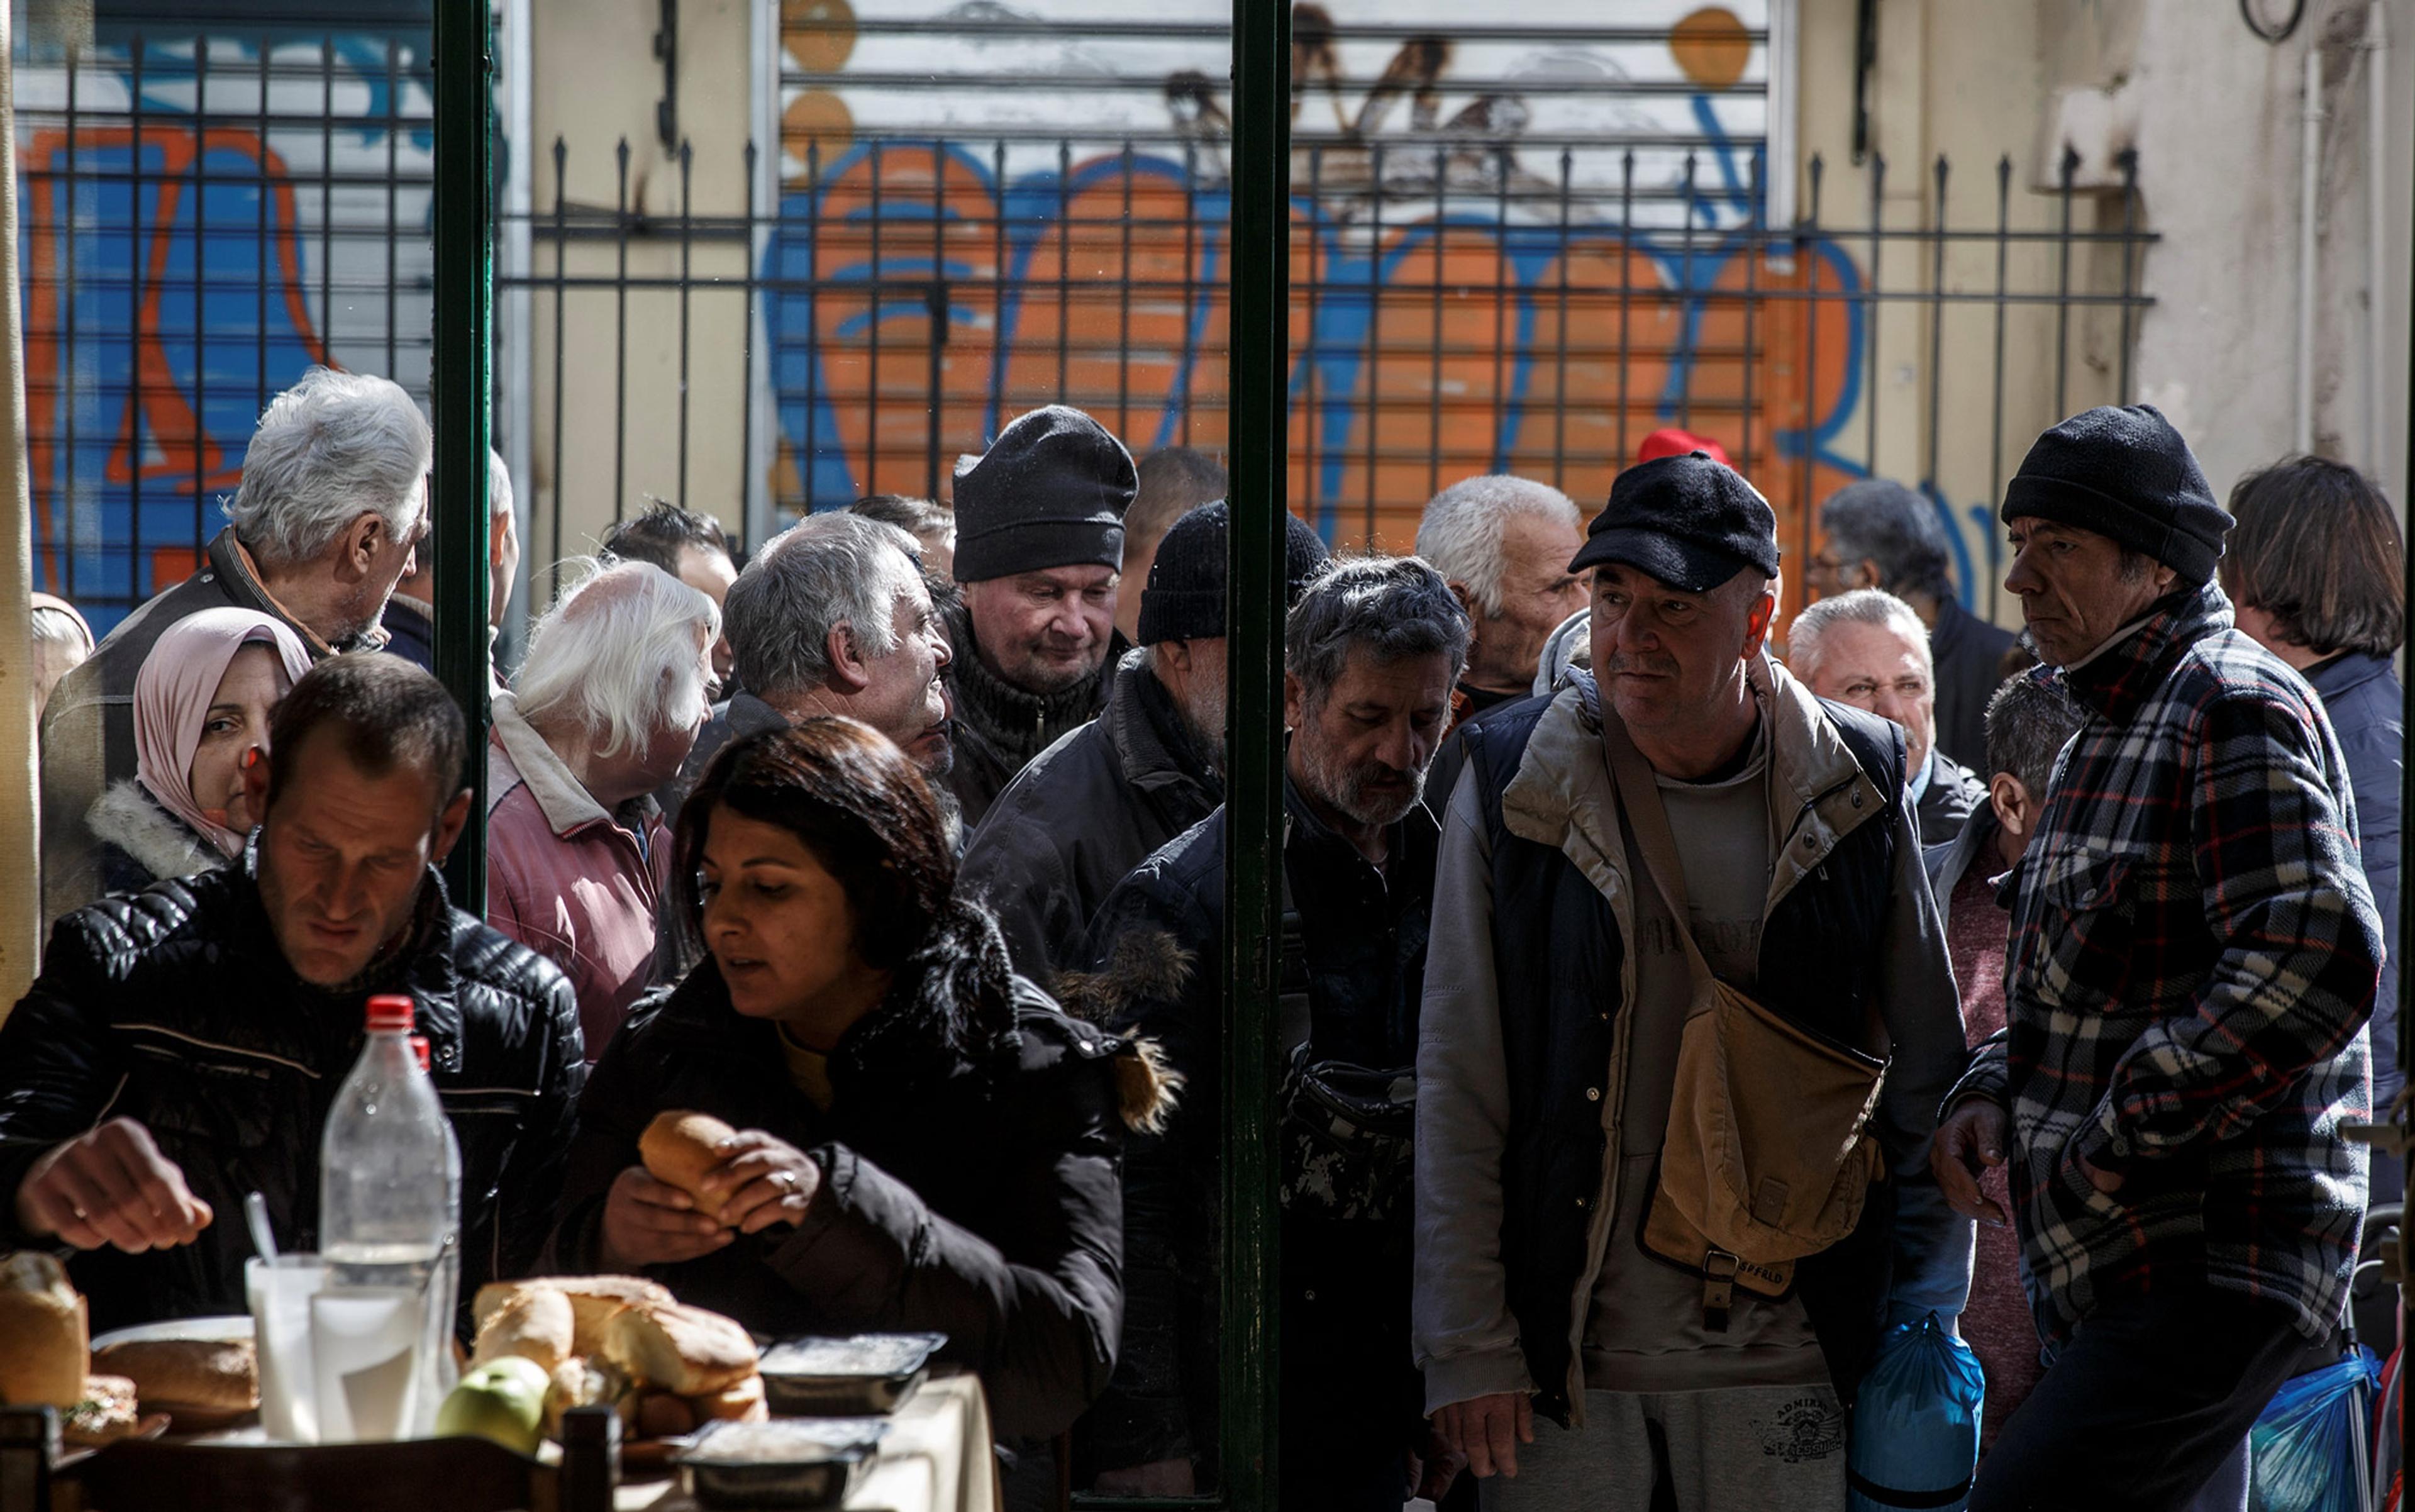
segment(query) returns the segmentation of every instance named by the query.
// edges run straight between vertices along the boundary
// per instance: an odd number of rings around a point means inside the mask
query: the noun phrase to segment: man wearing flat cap
[[[1004,788],[1032,758],[1104,709],[1117,662],[1131,646],[1114,627],[1124,544],[1124,516],[1138,488],[1136,468],[1123,445],[1087,412],[1052,404],[1020,416],[1004,428],[982,456],[960,463],[952,498],[958,533],[952,567],[964,602],[946,616],[953,655],[948,675],[955,720],[955,757],[950,778],[969,833]]]
[[[2296,674],[2239,630],[2214,575],[2229,524],[2183,440],[2152,406],[2086,411],[2042,434],[2006,490],[2000,509],[2014,554],[2004,586],[2019,597],[2043,668],[2085,712],[2062,756],[2032,840],[2005,890],[2014,906],[2005,973],[2008,1029],[1983,1044],[1948,1100],[1935,1145],[1936,1176],[1961,1212],[2017,1230],[2049,1365],[2040,1385],[2004,1427],[1973,1488],[1971,1508],[2246,1506],[2247,1430],[2283,1380],[2336,1354],[2367,1185],[2367,1157],[2341,1130],[2368,1112],[2366,1028],[2382,959],[2381,927],[2361,868],[2347,768],[2318,696]],[[1978,1168],[2009,1162],[2009,1216],[1977,1189]]]
[[[1964,1057],[1956,993],[1903,784],[1906,744],[1898,726],[1812,696],[1765,653],[1779,566],[1772,510],[1742,476],[1699,451],[1648,461],[1621,473],[1570,570],[1593,569],[1591,660],[1552,700],[1512,707],[1478,725],[1444,823],[1419,1042],[1414,1340],[1437,1429],[1485,1476],[1490,1508],[1835,1509],[1846,1495],[1844,1410],[1888,1321],[1960,1310],[1971,1229],[1949,1212],[1925,1168],[1934,1110]],[[1709,1217],[1701,1182],[1669,1173],[1719,1160],[1704,1145],[1703,1034],[1729,1034],[1731,994],[1758,1005],[1753,1030],[1868,1069],[1888,1058],[1873,1101],[1865,1078],[1811,1204],[1830,1228],[1789,1257],[1687,1226],[1687,1211]],[[1726,1208],[1807,1229],[1775,1175]],[[1743,1168],[1773,1171],[1809,1142],[1792,1131],[1744,1147]],[[1740,1057],[1766,1045],[1717,1040]]]

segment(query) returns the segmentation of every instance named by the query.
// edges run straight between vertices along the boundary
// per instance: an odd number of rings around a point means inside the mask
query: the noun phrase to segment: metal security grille
[[[430,307],[428,220],[431,148],[426,7],[350,7],[340,27],[283,25],[269,4],[241,26],[163,10],[138,26],[110,25],[73,51],[32,45],[15,61],[24,266],[22,277],[37,586],[76,601],[102,632],[151,594],[189,574],[239,480],[247,442],[264,402],[316,362],[392,375],[425,401]]]

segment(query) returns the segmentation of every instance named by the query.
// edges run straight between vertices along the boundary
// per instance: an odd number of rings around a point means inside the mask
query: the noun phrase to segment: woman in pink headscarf
[[[246,767],[266,756],[270,712],[310,665],[309,653],[289,628],[264,613],[224,606],[189,615],[160,636],[137,673],[134,696],[138,776],[112,786],[88,813],[88,825],[104,845],[96,859],[101,892],[134,891],[157,879],[217,869],[240,855],[258,816],[251,812],[243,779]]]

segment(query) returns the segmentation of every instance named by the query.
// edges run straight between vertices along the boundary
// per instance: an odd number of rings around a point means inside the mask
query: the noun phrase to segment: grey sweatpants
[[[1518,1446],[1519,1475],[1494,1477],[1480,1482],[1482,1512],[1648,1512],[1658,1478],[1672,1487],[1677,1512],[1840,1512],[1846,1500],[1846,1424],[1832,1389],[1824,1385],[1732,1388],[1687,1393],[1644,1395],[1587,1390],[1584,1427],[1573,1432],[1538,1417],[1534,1445]]]

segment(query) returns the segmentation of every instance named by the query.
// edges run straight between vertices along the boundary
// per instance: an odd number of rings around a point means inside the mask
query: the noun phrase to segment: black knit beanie
[[[1163,535],[1142,594],[1137,639],[1140,644],[1225,636],[1229,513],[1226,502],[1218,501],[1193,508],[1179,517]],[[1285,512],[1285,604],[1293,605],[1329,555],[1324,543],[1309,525]]]
[[[2006,487],[1999,516],[2007,524],[2020,516],[2052,521],[2100,533],[2170,568],[2189,586],[2201,586],[2212,579],[2233,518],[2217,504],[2198,464],[2177,430],[2152,406],[2096,407],[2065,420],[2041,435]]]
[[[952,499],[957,535],[952,572],[959,582],[973,582],[1068,565],[1121,566],[1124,516],[1137,492],[1136,468],[1123,445],[1090,416],[1071,407],[1052,405],[1028,412],[1011,423],[978,460],[956,475]]]

